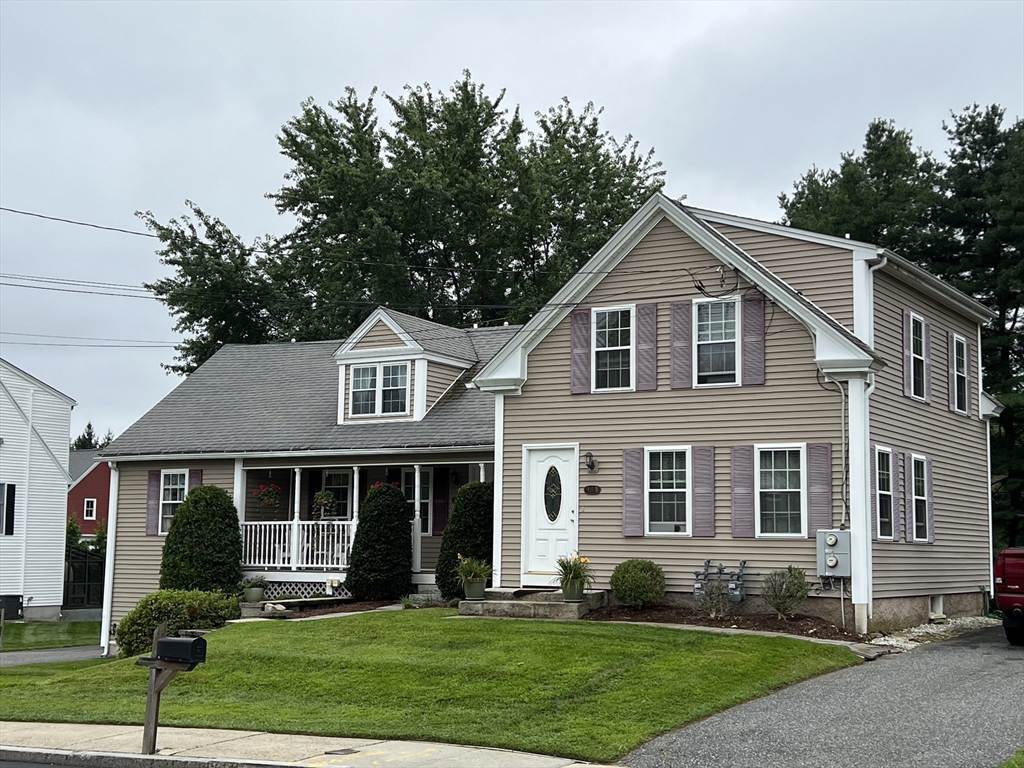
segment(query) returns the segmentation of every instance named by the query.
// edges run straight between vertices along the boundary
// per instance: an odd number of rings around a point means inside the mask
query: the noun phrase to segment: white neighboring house
[[[74,400],[4,360],[0,359],[0,594],[9,620],[20,602],[24,607],[24,618],[28,620],[59,620],[63,595],[64,561],[71,409],[76,405]]]

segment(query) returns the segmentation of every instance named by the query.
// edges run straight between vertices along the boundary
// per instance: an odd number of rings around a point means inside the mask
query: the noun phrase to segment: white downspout
[[[502,500],[503,482],[504,394],[494,394],[495,408],[493,482],[493,528],[492,551],[492,586],[496,588],[500,587],[502,583],[501,568],[502,546]]]
[[[119,484],[119,471],[115,462],[108,462],[110,469],[109,493],[107,527],[107,539],[104,570],[104,592],[102,614],[100,644],[102,648],[102,657],[108,657],[110,648],[110,633],[112,621],[112,610],[114,575],[114,557],[116,541]]]
[[[421,570],[421,469],[421,465],[415,463],[414,468],[414,511],[412,536],[413,552],[413,572],[418,574]]]

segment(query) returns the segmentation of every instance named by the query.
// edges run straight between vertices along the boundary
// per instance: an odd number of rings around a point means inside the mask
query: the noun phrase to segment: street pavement
[[[633,768],[675,768],[727,766],[731,768],[862,768],[867,765],[876,768],[993,768],[1024,745],[1024,648],[1007,644],[1001,627],[990,627],[796,684],[768,696],[741,705],[656,738],[625,756],[620,762]]]
[[[9,651],[0,653],[0,667],[18,666],[37,663],[84,660],[94,658],[100,658],[102,651],[99,645],[95,645],[50,649],[18,651]]]

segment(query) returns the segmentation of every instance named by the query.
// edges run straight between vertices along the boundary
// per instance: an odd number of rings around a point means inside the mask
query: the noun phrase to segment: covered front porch
[[[493,479],[493,458],[483,461],[453,460],[406,464],[397,457],[386,463],[346,463],[321,460],[292,466],[252,460],[236,464],[236,497],[243,542],[243,568],[248,575],[262,574],[270,581],[325,585],[324,592],[333,592],[343,581],[358,524],[360,508],[369,488],[378,483],[391,483],[399,486],[415,509],[410,532],[413,548],[413,581],[418,584],[433,584],[433,574],[452,502],[459,487],[468,482]],[[314,506],[314,496],[327,491],[334,498],[334,508],[324,515]]]

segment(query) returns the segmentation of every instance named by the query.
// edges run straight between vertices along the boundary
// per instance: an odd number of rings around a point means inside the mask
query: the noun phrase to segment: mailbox
[[[196,663],[205,662],[207,644],[205,639],[201,637],[187,638],[166,637],[157,639],[155,658],[159,660],[189,663]]]

